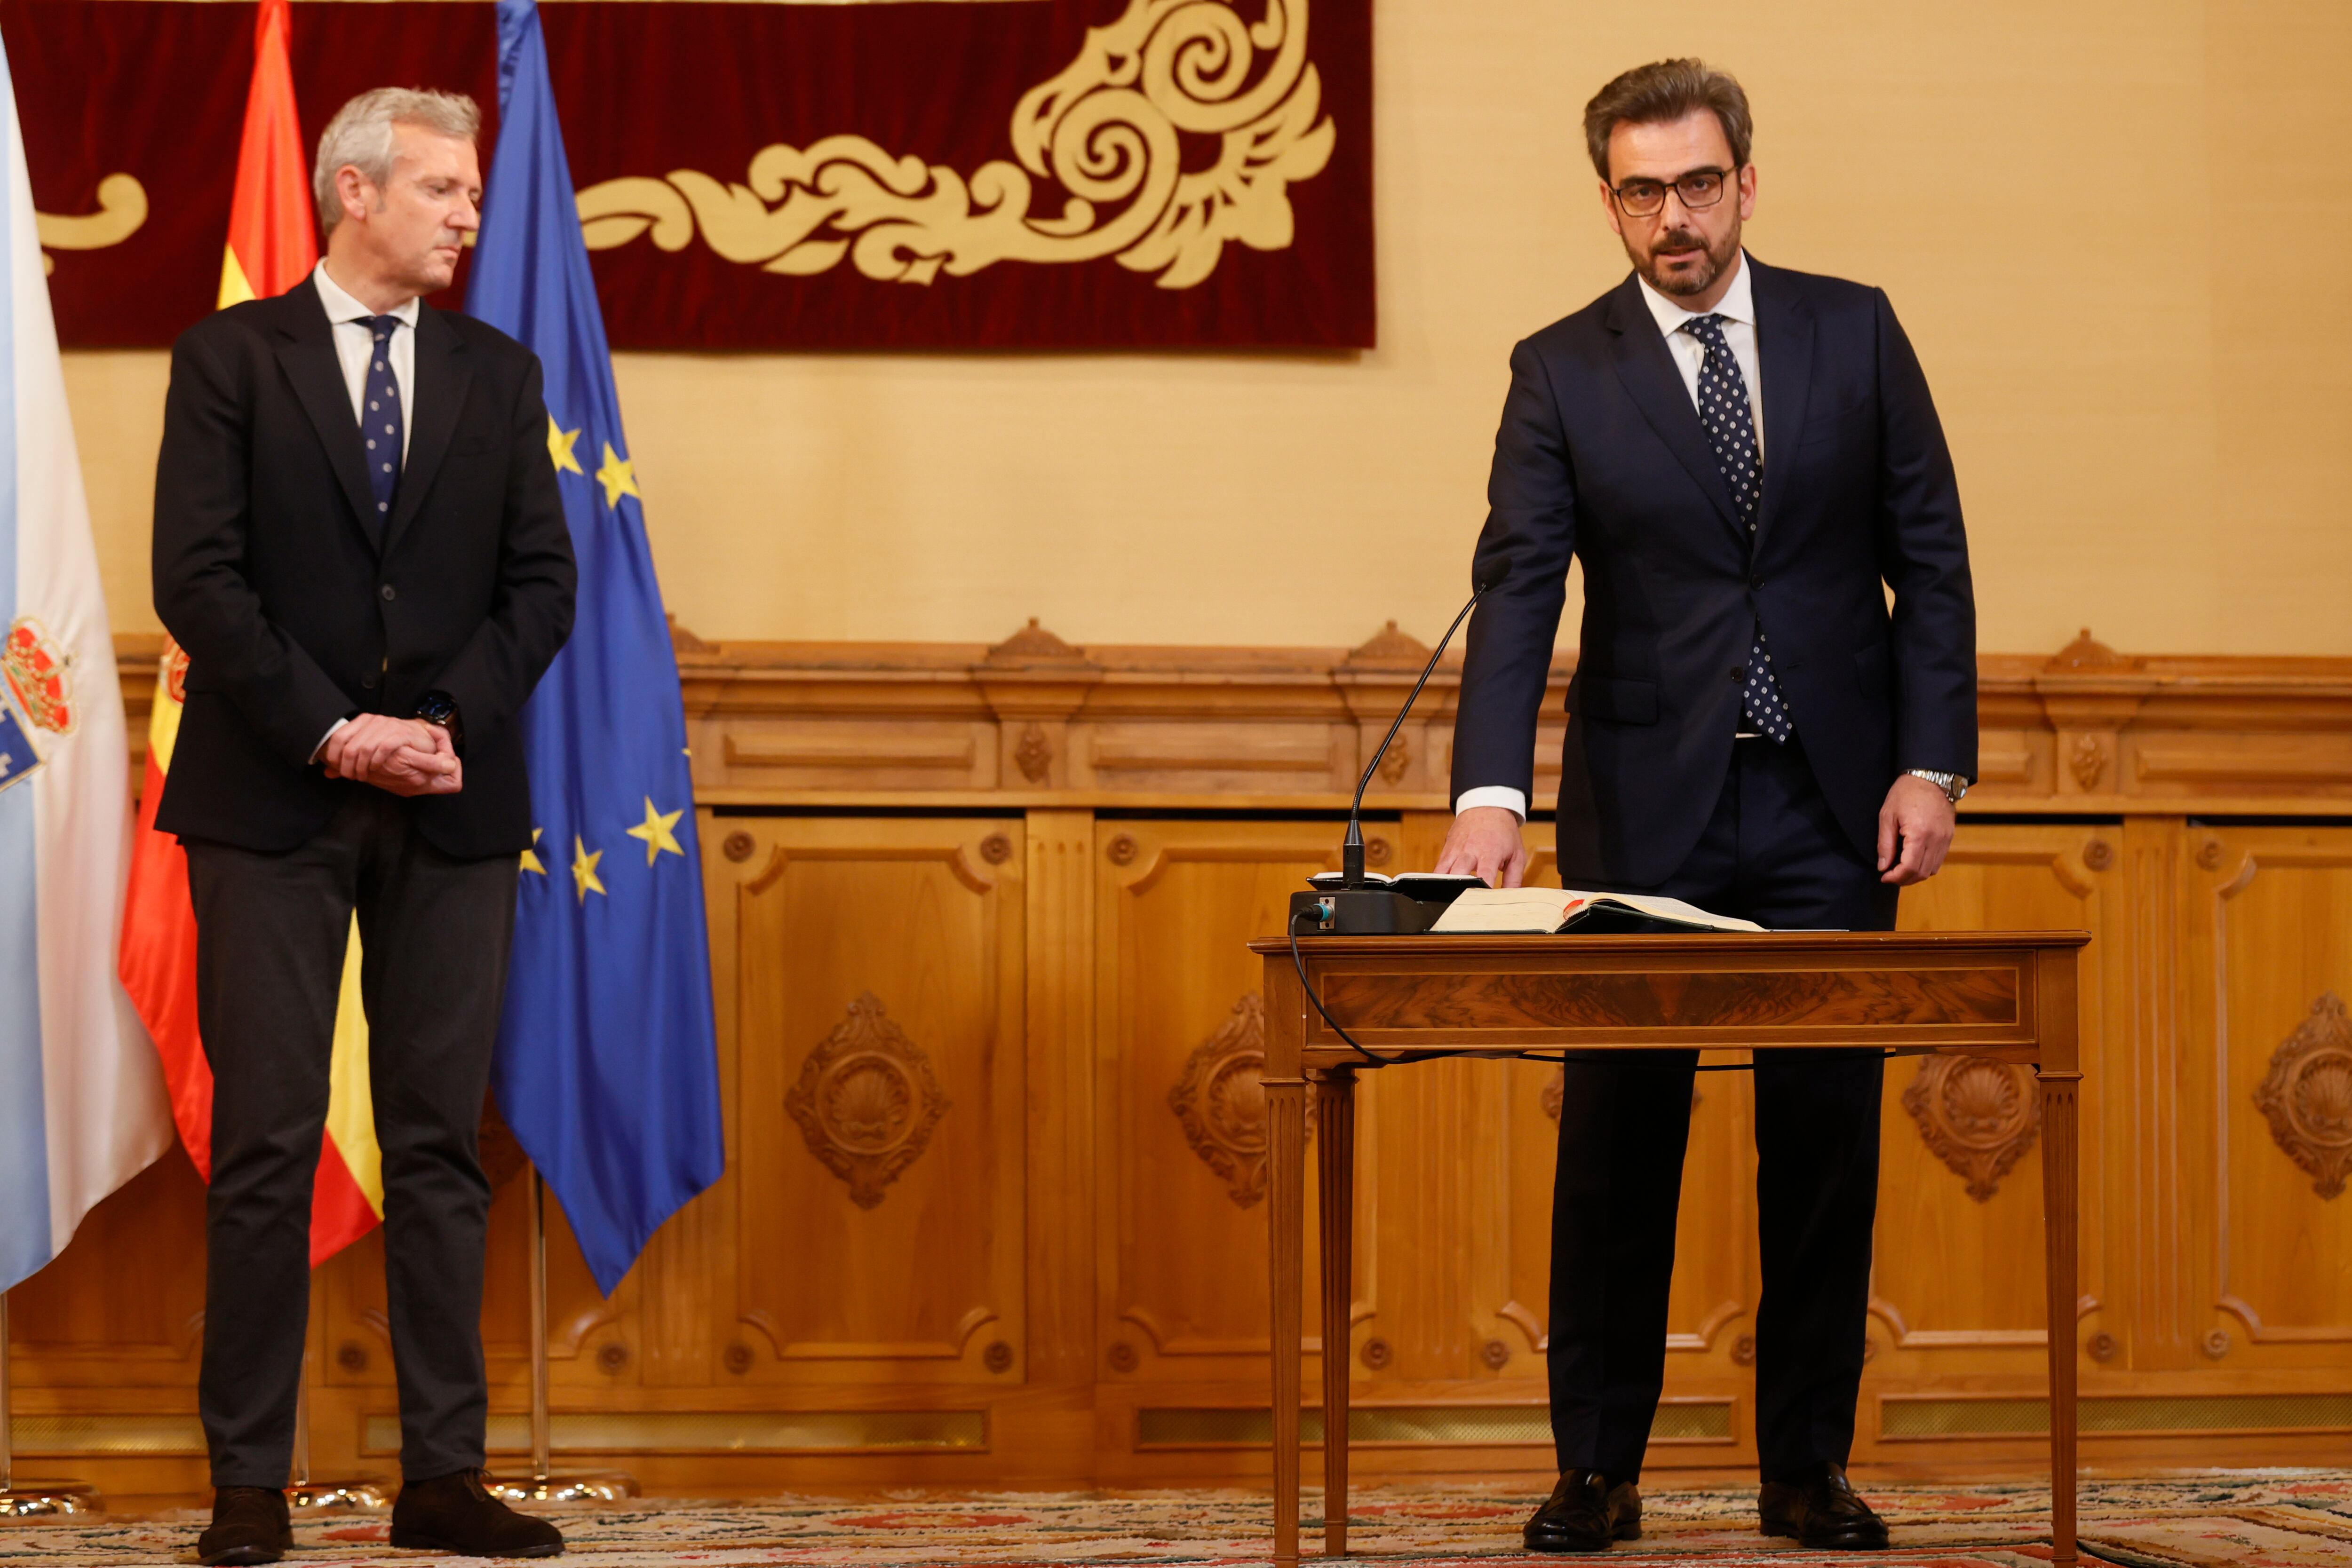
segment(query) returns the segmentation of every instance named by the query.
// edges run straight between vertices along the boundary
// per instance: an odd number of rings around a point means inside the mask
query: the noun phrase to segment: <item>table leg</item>
[[[2078,1072],[2038,1071],[2042,1099],[2053,1547],[2053,1568],[2077,1564],[2077,1387],[2074,1338],[2078,1291]]]
[[[1275,1497],[1275,1561],[1278,1568],[1296,1568],[1299,1555],[1300,1441],[1299,1420],[1301,1394],[1304,1145],[1304,1078],[1263,1078],[1267,1114],[1272,1388],[1271,1416]]]
[[[1356,1072],[1339,1067],[1322,1073],[1318,1079],[1318,1210],[1321,1240],[1323,1427],[1325,1491],[1325,1555],[1343,1558],[1347,1552],[1349,1480],[1349,1416],[1352,1294],[1352,1205]]]

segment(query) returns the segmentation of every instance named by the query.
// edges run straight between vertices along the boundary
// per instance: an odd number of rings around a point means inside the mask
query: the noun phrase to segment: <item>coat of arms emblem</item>
[[[32,617],[19,617],[9,628],[5,643],[0,643],[0,678],[5,678],[9,701],[0,705],[0,790],[27,777],[43,760],[26,727],[61,736],[70,734],[75,723],[68,656],[58,653],[44,628]]]

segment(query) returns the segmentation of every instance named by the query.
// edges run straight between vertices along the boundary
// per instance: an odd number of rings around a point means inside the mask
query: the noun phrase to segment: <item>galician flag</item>
[[[669,1215],[720,1176],[724,1160],[703,893],[679,684],[552,95],[539,18],[531,0],[499,0],[500,123],[467,309],[530,347],[543,364],[550,444],[580,570],[575,630],[522,713],[536,827],[534,851],[526,854],[493,1083],[502,1115],[556,1193],[598,1285],[608,1295]]]
[[[7,271],[5,308],[0,310],[0,1291],[41,1269],[67,1246],[86,1212],[168,1148],[172,1124],[156,1061],[116,977],[113,962],[128,834],[127,746],[114,655],[65,391],[12,82],[0,52],[0,93],[5,93],[0,246]]]
[[[185,653],[166,637],[151,710],[148,752],[120,953],[120,977],[156,1043],[182,1141],[200,1175],[209,1180],[212,1077],[199,1036],[195,996],[195,923],[189,895],[185,854],[174,838],[153,829],[184,703]],[[317,260],[316,223],[296,110],[289,56],[289,0],[261,0],[256,23],[256,54],[241,142],[218,304],[222,308],[304,286]],[[310,1253],[314,1267],[380,1223],[384,1198],[369,1092],[366,1024],[359,993],[360,949],[356,919],[350,934],[334,1032],[329,1116],[314,1188]]]

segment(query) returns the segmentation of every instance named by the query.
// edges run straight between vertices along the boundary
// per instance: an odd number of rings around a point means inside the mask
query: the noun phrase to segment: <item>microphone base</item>
[[[1407,935],[1423,933],[1444,913],[1445,904],[1423,902],[1381,887],[1292,894],[1289,913],[1295,927],[1304,934],[1361,935]],[[1328,901],[1333,911],[1331,918],[1308,927],[1297,926],[1300,914]]]

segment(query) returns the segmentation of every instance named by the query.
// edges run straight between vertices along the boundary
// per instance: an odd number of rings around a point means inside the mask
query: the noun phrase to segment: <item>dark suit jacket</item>
[[[175,343],[156,489],[152,573],[158,615],[189,656],[184,708],[157,821],[163,831],[265,851],[290,850],[320,831],[347,792],[372,787],[328,779],[309,758],[334,720],[365,712],[408,715],[425,692],[446,691],[457,703],[465,737],[463,790],[409,801],[418,831],[446,853],[467,859],[520,852],[530,843],[530,792],[516,714],[570,632],[576,572],[549,449],[540,364],[527,349],[484,323],[423,307],[415,328],[415,417],[397,496],[379,539],[357,424],[322,302],[308,279],[284,295],[221,310],[194,326]]]
[[[1976,774],[1974,603],[1953,466],[1922,371],[1883,292],[1850,282],[1766,267],[1750,259],[1762,392],[1764,486],[1752,549],[1688,394],[1634,278],[1517,345],[1474,571],[1507,557],[1509,575],[1480,605],[1470,628],[1455,731],[1453,790],[1503,784],[1531,791],[1535,729],[1572,555],[1583,562],[1585,605],[1558,807],[1559,861],[1566,883],[1654,886],[1678,869],[1707,822],[1729,768],[1748,653],[1759,623],[1806,756],[1839,823],[1866,856],[1874,853],[1877,810],[1902,768]]]

